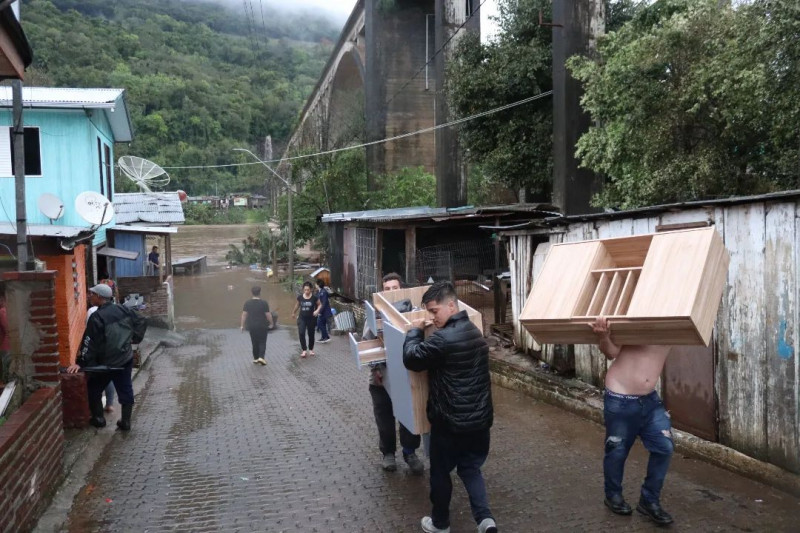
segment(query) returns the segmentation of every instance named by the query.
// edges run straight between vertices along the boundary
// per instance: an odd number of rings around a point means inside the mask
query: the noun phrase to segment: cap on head
[[[97,284],[89,289],[89,292],[93,293],[107,300],[112,300],[113,294],[111,287],[105,284]]]

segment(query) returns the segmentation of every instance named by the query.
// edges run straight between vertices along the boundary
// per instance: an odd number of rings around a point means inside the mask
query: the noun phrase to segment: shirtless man
[[[636,510],[662,526],[673,522],[673,518],[660,507],[660,494],[674,448],[672,437],[670,418],[655,388],[670,350],[670,346],[642,345],[617,346],[610,338],[610,325],[604,317],[599,317],[590,325],[597,336],[600,349],[607,359],[614,361],[608,370],[605,380],[604,411],[606,430],[604,465],[605,505],[618,515],[630,515],[633,511],[623,498],[622,485],[625,462],[637,435],[650,453],[646,476]]]

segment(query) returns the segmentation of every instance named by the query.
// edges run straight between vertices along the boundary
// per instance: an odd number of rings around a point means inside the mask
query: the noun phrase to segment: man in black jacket
[[[427,404],[427,416],[431,424],[430,451],[430,497],[432,504],[431,516],[425,516],[421,523],[423,531],[430,533],[450,532],[449,507],[452,491],[451,472],[455,468],[468,493],[472,512],[480,533],[496,532],[497,528],[489,507],[484,480],[480,469],[488,455],[493,414],[487,345],[480,330],[472,324],[465,311],[459,311],[458,300],[453,285],[448,282],[436,282],[422,296],[422,303],[433,317],[433,325],[438,329],[425,341],[424,336],[425,319],[416,319],[404,342],[404,364],[410,371],[429,371],[429,398]]]
[[[118,428],[124,431],[130,430],[130,423],[134,400],[132,377],[133,354],[131,343],[140,343],[147,327],[144,319],[131,310],[121,305],[111,303],[113,295],[110,286],[103,284],[99,284],[89,289],[89,303],[98,309],[89,317],[81,346],[81,350],[76,362],[66,370],[70,373],[77,373],[80,369],[87,373],[88,402],[92,417],[90,423],[99,429],[107,424],[103,415],[102,394],[109,382],[113,381],[122,409],[121,419],[117,423]]]

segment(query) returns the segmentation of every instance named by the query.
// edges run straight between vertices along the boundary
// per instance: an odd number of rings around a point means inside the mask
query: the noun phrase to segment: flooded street
[[[243,266],[228,269],[225,255],[232,244],[241,247],[243,238],[257,230],[257,225],[236,225],[202,226],[182,226],[172,240],[173,258],[179,258],[206,255],[209,270],[206,274],[191,276],[179,275],[174,277],[175,297],[175,322],[178,330],[197,328],[238,328],[243,304],[250,297],[250,289],[255,283],[262,286],[262,297],[279,316],[279,323],[283,325],[293,325],[290,315],[296,299],[272,278],[267,278],[264,272],[252,271]]]

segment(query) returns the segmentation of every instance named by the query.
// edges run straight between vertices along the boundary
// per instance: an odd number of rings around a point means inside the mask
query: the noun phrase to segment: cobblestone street
[[[166,350],[150,362],[150,382],[138,398],[130,434],[116,433],[76,498],[64,531],[94,531],[268,531],[366,531],[419,532],[419,518],[429,513],[427,463],[425,476],[412,476],[401,459],[397,473],[382,472],[366,374],[357,370],[345,337],[334,337],[331,343],[317,346],[317,357],[301,360],[293,329],[283,328],[268,337],[266,368],[251,363],[249,336],[236,330],[190,330],[187,345]],[[491,503],[500,531],[649,531],[657,529],[641,516],[617,517],[602,505],[602,427],[513,391],[494,387],[496,413],[489,459],[484,469]],[[674,531],[797,531],[800,509],[799,499],[701,462],[675,455],[665,486],[662,504],[675,517]],[[452,532],[476,531],[463,487],[454,475]],[[638,442],[626,469],[626,498],[635,505],[647,458]]]

